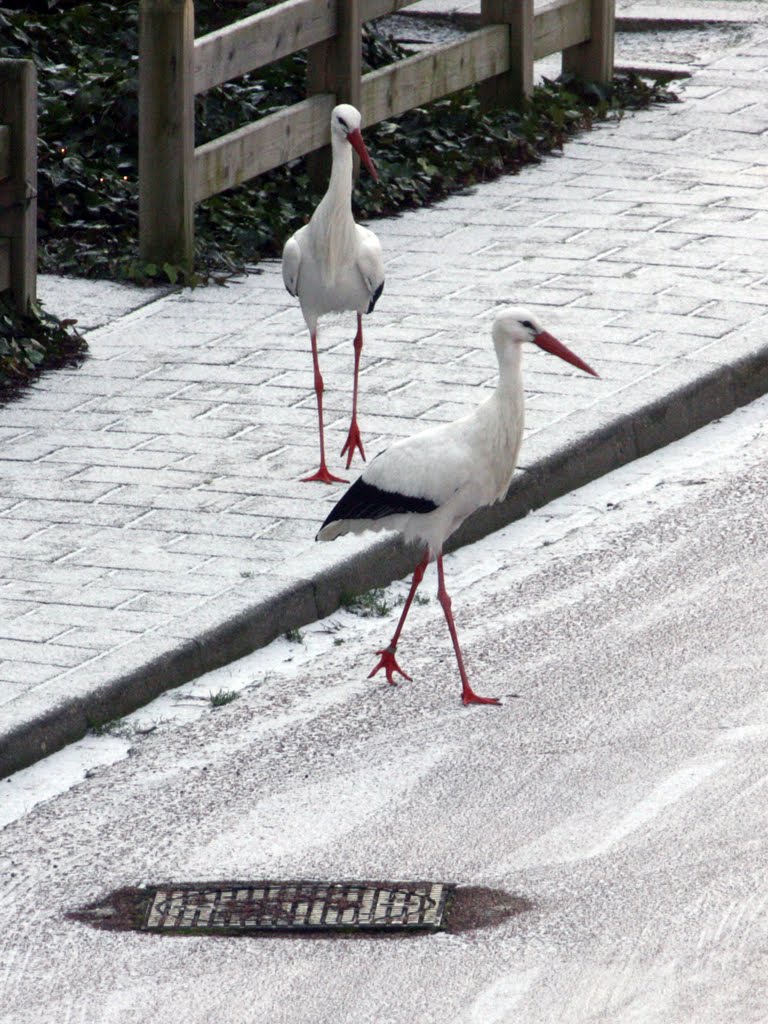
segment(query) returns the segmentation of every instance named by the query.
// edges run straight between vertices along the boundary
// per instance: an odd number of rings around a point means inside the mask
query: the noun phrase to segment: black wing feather
[[[435,510],[438,506],[428,498],[410,496],[383,490],[364,481],[362,476],[347,490],[327,517],[320,530],[337,520],[368,519],[379,519],[392,514],[405,513],[418,513],[425,514]]]
[[[369,314],[373,311],[375,306],[383,291],[384,287],[384,282],[382,282],[375,292],[373,294],[370,301],[367,311]]]

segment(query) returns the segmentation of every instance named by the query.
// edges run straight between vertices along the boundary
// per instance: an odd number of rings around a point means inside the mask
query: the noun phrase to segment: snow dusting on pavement
[[[565,542],[572,557],[597,546],[605,548],[611,535],[646,522],[662,510],[672,510],[687,501],[690,488],[719,482],[768,453],[768,395],[668,447],[613,472],[552,503],[491,536],[446,557],[447,585],[460,614],[462,595],[469,590],[482,602],[483,581],[498,587],[497,574],[503,571],[505,583],[510,588],[561,554]],[[1,782],[0,827],[20,818],[40,802],[64,792],[81,781],[92,769],[121,760],[145,736],[215,712],[209,698],[221,692],[236,694],[269,680],[289,682],[319,660],[330,675],[334,657],[342,647],[344,661],[356,660],[361,668],[355,680],[340,680],[332,689],[318,691],[304,710],[276,716],[255,726],[262,733],[282,730],[328,706],[339,705],[380,681],[368,682],[365,677],[375,663],[374,650],[389,640],[408,588],[408,580],[395,582],[381,594],[392,609],[387,617],[365,617],[342,610],[302,630],[300,641],[282,638],[251,655],[165,694],[117,723],[103,735],[92,735]],[[525,618],[526,608],[514,608],[504,616],[509,623]],[[422,586],[424,594],[434,583],[432,565]],[[439,620],[439,608],[433,598],[431,614]],[[552,595],[553,608],[562,599]],[[626,561],[618,570],[626,573]],[[566,600],[577,599],[571,591]],[[411,616],[420,614],[416,605]]]
[[[508,696],[501,708],[464,708],[447,630],[437,601],[414,606],[397,653],[414,680],[393,688],[366,677],[394,627],[407,580],[387,589],[387,613],[365,617],[346,610],[170,694],[114,725],[0,784],[0,1024],[142,1024],[160,1017],[169,1024],[335,1024],[490,1024],[629,1024],[762,1024],[768,991],[764,952],[768,942],[768,898],[764,884],[768,765],[767,570],[762,509],[768,480],[768,397],[666,449],[608,476],[446,559],[446,572],[470,677],[483,692]],[[234,879],[430,879],[503,891],[523,900],[529,909],[490,928],[404,939],[210,938],[99,931],[65,915],[126,885]],[[235,691],[235,700],[213,708],[210,697]]]

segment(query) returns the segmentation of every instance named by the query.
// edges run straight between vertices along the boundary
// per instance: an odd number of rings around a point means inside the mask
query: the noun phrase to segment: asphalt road
[[[132,752],[49,800],[32,806],[44,772],[64,786],[63,759],[1,784],[0,805],[25,785],[30,809],[0,832],[0,1020],[5,1024],[182,1024],[361,1024],[577,1024],[734,1024],[757,1024],[768,1019],[768,889],[766,885],[768,756],[768,575],[764,501],[768,483],[768,401],[763,400],[660,453],[627,467],[445,560],[469,674],[478,693],[509,696],[502,707],[465,708],[438,602],[415,606],[397,654],[414,681],[395,688],[365,678],[398,615],[365,618],[343,613],[203,681],[195,692],[240,689],[233,703],[174,722],[156,707],[140,714],[158,727],[146,736],[130,721],[114,750]],[[189,938],[102,931],[65,919],[64,913],[121,886],[150,882],[263,877],[434,879],[504,890],[527,900],[531,908],[490,928],[405,939]],[[423,585],[434,594],[433,568]]]

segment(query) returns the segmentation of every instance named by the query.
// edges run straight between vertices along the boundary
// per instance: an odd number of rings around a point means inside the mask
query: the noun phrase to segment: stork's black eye
[[[345,121],[341,116],[337,116],[337,119],[339,123],[344,129],[348,131],[349,127]]]
[[[528,320],[526,320],[521,322],[522,326],[531,330],[535,330],[533,324]]]

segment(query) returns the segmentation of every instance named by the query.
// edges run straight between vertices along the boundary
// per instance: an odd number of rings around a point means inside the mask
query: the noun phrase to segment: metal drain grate
[[[252,882],[243,884],[158,887],[150,897],[143,929],[164,932],[175,931],[226,932],[368,929],[437,929],[441,927],[447,896],[453,887],[438,883],[301,882]]]

